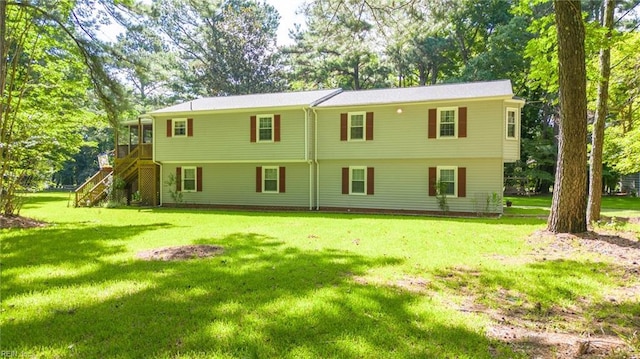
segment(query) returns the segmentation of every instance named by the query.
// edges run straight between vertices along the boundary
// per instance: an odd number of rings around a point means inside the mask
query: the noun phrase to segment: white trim
[[[279,193],[280,180],[279,175],[280,175],[280,171],[279,166],[262,166],[261,171],[262,169],[262,176],[261,181],[262,189],[262,193]],[[266,190],[265,186],[266,176],[266,170],[269,170],[275,170],[276,172],[276,190],[274,191],[270,191]]]
[[[176,119],[171,119],[171,129],[172,137],[187,137],[189,132],[188,123],[188,119],[186,118],[174,118]],[[179,135],[175,133],[175,123],[177,122],[184,122],[185,127],[185,132],[183,135]]]
[[[454,170],[454,193],[452,194],[447,194],[448,197],[458,198],[458,167],[456,166],[437,166],[436,181],[436,185],[440,180],[441,174],[441,170]]]
[[[256,115],[256,142],[259,143],[271,143],[275,141],[275,118],[274,114],[263,114],[259,115]],[[266,119],[266,118],[270,118],[271,124],[271,139],[269,140],[261,140],[260,137],[260,120],[261,118]]]
[[[347,125],[347,140],[351,142],[361,142],[366,141],[367,136],[366,129],[366,112],[362,112],[358,111],[359,112],[348,112],[347,117],[348,118]],[[357,138],[355,139],[351,138],[351,130],[352,116],[359,116],[361,115],[362,117],[362,138]]]
[[[436,139],[457,139],[459,131],[459,112],[458,107],[438,107],[436,110]],[[441,113],[444,111],[454,111],[454,136],[441,136]]]
[[[181,167],[181,192],[189,193],[196,192],[197,192],[198,184],[197,171],[197,167],[193,166],[184,166],[186,167]],[[191,170],[191,168],[194,172],[194,189],[192,190],[186,190],[184,185],[185,183],[186,176],[185,175],[186,170]]]
[[[186,161],[182,160],[172,161],[164,161],[158,162],[164,164],[255,164],[266,163],[270,164],[289,163],[306,163],[308,162],[302,159],[286,160],[271,160],[253,159],[251,160],[206,160]]]
[[[367,167],[365,166],[350,166],[349,169],[349,195],[367,195],[367,179],[368,181],[367,174]],[[364,177],[363,182],[364,180],[363,192],[361,193],[357,192],[357,193],[352,192],[353,176],[353,171],[356,170],[363,170],[364,174]]]
[[[518,140],[519,116],[519,112],[517,108],[511,107],[506,107],[505,114],[505,137],[506,139],[511,141],[516,140]],[[514,136],[512,137],[509,136],[509,115],[510,111],[514,113]]]

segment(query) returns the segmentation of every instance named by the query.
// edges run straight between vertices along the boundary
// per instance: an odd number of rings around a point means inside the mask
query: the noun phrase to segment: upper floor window
[[[193,136],[193,118],[179,118],[175,119],[167,119],[167,137],[180,137]]]
[[[438,108],[437,126],[437,130],[438,138],[456,138],[457,136],[456,130],[458,121],[458,107],[453,107],[451,108]]]
[[[516,139],[517,137],[517,109],[513,108],[507,108],[506,111],[506,138],[509,139]]]
[[[273,115],[257,115],[258,121],[258,141],[264,141],[268,142],[273,141],[273,134],[274,126]]]
[[[365,112],[359,112],[357,113],[349,113],[349,140],[365,140]]]
[[[178,137],[187,135],[187,120],[185,119],[174,119],[173,122],[173,136]]]
[[[340,113],[340,141],[372,141],[374,133],[374,112],[351,112],[349,113]]]
[[[280,132],[281,116],[278,114],[262,114],[264,115],[250,116],[250,142],[280,142]]]

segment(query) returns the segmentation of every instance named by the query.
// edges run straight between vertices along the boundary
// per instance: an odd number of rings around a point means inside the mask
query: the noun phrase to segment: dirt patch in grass
[[[19,216],[6,216],[0,215],[0,229],[11,228],[30,228],[43,227],[47,225],[45,222],[43,222],[28,218]]]
[[[209,257],[221,254],[223,253],[223,247],[212,245],[186,245],[182,246],[166,247],[138,252],[135,257],[144,260],[160,260],[165,261],[180,260],[184,260]]]
[[[577,358],[623,357],[640,358],[640,352],[633,353],[628,341],[638,341],[637,332],[632,328],[615,326],[616,318],[585,319],[583,308],[589,305],[588,298],[584,298],[575,308],[540,308],[539,303],[526,305],[520,310],[487,311],[495,323],[488,329],[487,334],[492,337],[508,344],[517,351],[522,351],[534,357]],[[555,234],[544,231],[535,232],[527,240],[537,248],[530,255],[531,261],[566,260],[574,259],[581,255],[589,255],[617,265],[616,275],[626,284],[604,294],[603,305],[615,307],[624,303],[637,303],[640,299],[640,286],[637,281],[640,276],[640,243],[635,232],[612,231],[600,229],[576,235],[564,234]],[[587,327],[583,333],[571,333],[571,327]],[[474,305],[473,309],[484,309]],[[618,311],[625,312],[621,306]],[[569,330],[563,333],[563,327]]]
[[[602,298],[597,300],[590,298],[576,298],[572,306],[542,304],[515,291],[502,288],[493,294],[481,289],[483,272],[473,268],[462,267],[450,268],[436,277],[456,292],[458,299],[442,298],[452,307],[467,313],[479,313],[489,318],[491,322],[487,329],[487,336],[506,344],[515,351],[531,358],[601,358],[605,357],[640,358],[640,320],[632,314],[640,301],[640,242],[637,233],[602,229],[598,230],[577,235],[555,234],[544,231],[535,232],[527,240],[535,248],[532,253],[520,258],[508,257],[495,259],[504,260],[506,264],[543,263],[547,261],[567,261],[586,256],[597,262],[608,263],[607,275],[614,276],[623,284],[602,294]],[[396,284],[411,290],[416,280]]]

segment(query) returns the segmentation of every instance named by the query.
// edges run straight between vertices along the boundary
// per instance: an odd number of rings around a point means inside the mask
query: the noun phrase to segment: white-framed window
[[[458,107],[444,107],[437,109],[437,138],[457,138],[458,134],[457,132],[458,122]]]
[[[273,166],[266,166],[262,168],[262,193],[279,193],[279,167]]]
[[[274,142],[274,114],[267,114],[265,115],[260,115],[256,116],[257,118],[257,129],[256,127],[257,134],[257,138],[259,142]]]
[[[366,138],[366,112],[349,112],[348,115],[348,141],[364,141]]]
[[[517,131],[518,125],[517,127],[518,119],[518,110],[515,108],[509,108],[509,106],[506,110],[506,139],[517,139],[518,136]]]
[[[367,167],[359,167],[349,167],[349,194],[363,195],[367,195]]]
[[[181,187],[183,192],[196,192],[197,188],[197,167],[182,167],[182,172],[181,179],[182,183]]]
[[[443,193],[449,196],[457,197],[457,177],[458,168],[455,166],[437,166],[437,174],[436,183],[439,184],[438,191],[443,191]]]
[[[172,132],[174,137],[183,137],[187,136],[188,130],[187,125],[188,127],[188,122],[186,118],[182,119],[173,119],[172,122],[173,131]]]

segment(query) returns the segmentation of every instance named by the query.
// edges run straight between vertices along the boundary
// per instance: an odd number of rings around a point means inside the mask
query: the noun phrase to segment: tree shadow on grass
[[[36,315],[29,315],[29,310],[35,310],[28,297],[42,293],[26,294],[3,304],[5,318],[2,326],[3,348],[34,354],[88,357],[174,357],[178,356],[275,357],[490,357],[488,339],[449,315],[442,315],[443,308],[432,305],[419,294],[358,283],[351,276],[360,275],[373,268],[399,264],[402,260],[388,257],[372,258],[336,250],[301,251],[275,239],[257,234],[235,233],[222,238],[203,238],[199,244],[213,244],[226,248],[222,255],[206,259],[172,262],[132,260],[120,263],[103,262],[98,269],[57,284],[61,295],[72,296],[76,287],[90,286],[89,293],[70,300],[47,305]]]
[[[466,298],[460,306],[463,311],[483,312],[490,317],[502,332],[507,328],[506,340],[526,344],[529,350],[536,347],[549,355],[557,350],[558,341],[554,341],[554,333],[559,333],[560,343],[574,350],[566,340],[580,341],[599,340],[596,336],[603,335],[600,341],[610,346],[601,350],[609,354],[624,347],[620,339],[631,338],[640,326],[640,305],[637,298],[609,299],[603,291],[612,290],[623,284],[621,279],[615,279],[617,275],[624,272],[624,268],[614,264],[559,259],[550,261],[530,263],[518,268],[497,270],[462,268],[451,268],[436,271],[437,280],[433,283],[434,287],[446,288],[451,294]],[[522,337],[531,334],[530,342]],[[640,348],[640,340],[636,345]]]
[[[156,224],[121,226],[99,225],[85,226],[81,227],[53,226],[16,232],[10,232],[3,236],[0,245],[2,276],[2,288],[11,287],[15,294],[35,289],[31,285],[38,285],[38,281],[24,285],[17,283],[15,279],[19,272],[25,273],[31,271],[40,266],[51,266],[53,271],[56,266],[63,264],[70,267],[99,263],[105,256],[126,252],[126,246],[121,243],[142,233],[169,226],[163,223]],[[49,278],[43,277],[42,284],[47,286],[54,285],[57,279],[54,275]],[[7,298],[6,291],[2,297]]]

